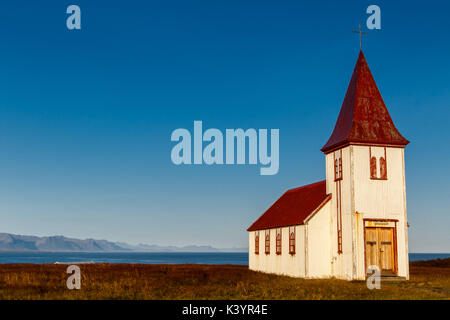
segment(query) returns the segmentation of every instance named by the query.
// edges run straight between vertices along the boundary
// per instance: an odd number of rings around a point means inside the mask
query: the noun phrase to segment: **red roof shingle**
[[[331,198],[331,194],[329,195],[326,194],[326,181],[324,180],[312,184],[288,190],[262,215],[246,230],[251,231],[273,228],[289,226],[302,224],[308,216],[313,213]]]
[[[402,136],[396,128],[385,105],[362,51],[360,51],[358,59],[334,129],[332,134],[328,141],[321,150],[326,153],[333,149],[349,143],[368,143],[390,145],[406,146],[410,142]]]

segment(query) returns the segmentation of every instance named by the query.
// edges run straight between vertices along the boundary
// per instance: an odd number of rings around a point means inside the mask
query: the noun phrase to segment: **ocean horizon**
[[[188,252],[0,252],[0,264],[8,264],[31,263],[35,264],[50,263],[61,263],[65,264],[72,263],[114,263],[137,264],[223,264],[248,265],[248,252],[216,252],[212,253]],[[450,258],[450,253],[409,253],[409,261],[429,260]]]

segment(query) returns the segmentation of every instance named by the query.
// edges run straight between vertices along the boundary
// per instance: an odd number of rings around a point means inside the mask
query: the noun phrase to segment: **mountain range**
[[[215,248],[211,246],[204,246],[190,245],[181,247],[173,246],[164,246],[143,244],[133,245],[121,242],[113,242],[105,240],[87,239],[81,239],[69,238],[61,235],[40,237],[36,236],[10,234],[8,233],[0,233],[0,251],[46,251],[69,252],[246,252],[248,248]]]

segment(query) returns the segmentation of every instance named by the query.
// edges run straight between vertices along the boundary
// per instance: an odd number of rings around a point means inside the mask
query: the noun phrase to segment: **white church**
[[[249,269],[257,271],[307,278],[335,278],[351,280],[365,280],[369,266],[378,266],[382,275],[409,279],[408,250],[404,149],[409,142],[397,130],[383,101],[364,56],[361,50],[336,123],[330,138],[321,150],[325,155],[326,180],[286,191],[282,196],[247,229],[249,236]]]

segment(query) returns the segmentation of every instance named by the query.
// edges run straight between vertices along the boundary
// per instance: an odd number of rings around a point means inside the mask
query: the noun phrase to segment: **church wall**
[[[342,200],[343,238],[343,254],[338,255],[341,261],[342,269],[340,277],[346,279],[354,279],[354,268],[353,264],[354,252],[353,234],[354,212],[353,193],[352,176],[353,164],[351,160],[351,146],[343,148],[343,176],[341,196]]]
[[[255,231],[249,232],[249,268],[250,270],[283,275],[288,275],[294,277],[305,277],[305,227],[303,225],[295,227],[296,237],[295,236],[296,249],[296,253],[292,255],[289,252],[289,227],[282,228],[282,253],[278,255],[276,253],[276,228],[270,229],[270,254],[265,254],[265,244],[264,240],[265,230],[260,230],[259,254],[255,254]]]
[[[370,179],[370,155],[377,157],[384,156],[384,147],[371,147],[369,152],[369,146],[353,146],[354,164],[354,192],[355,210],[358,214],[360,220],[358,234],[358,246],[364,247],[364,240],[363,219],[389,219],[398,220],[396,229],[397,237],[398,275],[401,276],[409,277],[408,267],[406,204],[406,198],[404,174],[404,148],[386,148],[387,172],[387,180],[378,180]],[[358,257],[359,266],[358,271],[358,276],[364,276],[364,250],[360,250]]]
[[[331,210],[330,223],[330,236],[331,240],[330,244],[331,250],[331,267],[332,275],[336,277],[337,274],[340,273],[340,267],[337,262],[337,253],[338,249],[337,242],[337,202],[335,186],[334,177],[334,162],[333,154],[332,153],[325,155],[326,169],[326,184],[327,194],[332,194],[332,197],[330,201]]]
[[[385,219],[398,219],[403,218],[405,209],[403,199],[404,186],[403,183],[403,149],[399,148],[386,148],[387,164],[387,180],[376,180],[370,179],[370,171],[369,146],[353,146],[355,169],[354,186],[355,184],[355,207],[357,211],[365,213],[366,217]],[[372,156],[384,156],[384,147],[371,147]]]
[[[333,152],[326,155],[326,163],[327,193],[332,193],[331,208],[331,231],[330,236],[331,240],[332,270],[332,275],[337,278],[350,280],[354,278],[353,261],[353,222],[354,224],[352,194],[353,190],[352,185],[352,170],[351,151],[350,146],[342,148],[342,179],[339,183],[335,181],[334,166],[334,156]],[[340,208],[342,217],[342,253],[338,253],[338,234],[337,230],[339,205],[338,206],[339,197],[341,200]],[[340,191],[335,187],[340,183]]]
[[[307,233],[307,278],[324,278],[331,277],[332,273],[331,266],[331,201],[328,201],[307,223],[306,227]]]

